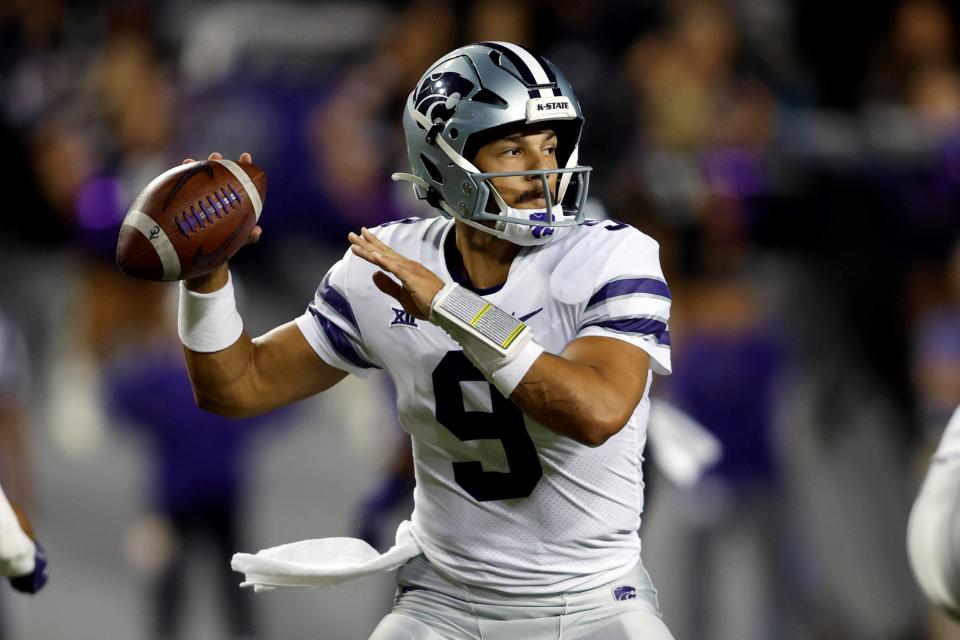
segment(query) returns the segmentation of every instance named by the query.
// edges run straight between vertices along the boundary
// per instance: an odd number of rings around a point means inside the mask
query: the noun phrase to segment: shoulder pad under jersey
[[[641,253],[649,250],[657,244],[653,239],[629,225],[611,220],[587,220],[561,240],[563,256],[556,265],[550,277],[550,289],[553,297],[566,304],[575,304],[588,300],[592,294],[601,270],[615,252]]]

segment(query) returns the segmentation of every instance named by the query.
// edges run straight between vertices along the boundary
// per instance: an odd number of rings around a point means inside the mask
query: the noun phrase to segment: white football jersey
[[[467,584],[506,592],[536,595],[589,589],[615,579],[638,561],[640,514],[643,506],[642,453],[646,438],[650,383],[627,425],[600,447],[590,448],[553,432],[526,416],[487,382],[448,335],[436,325],[409,316],[396,301],[376,288],[371,278],[377,268],[348,252],[326,275],[306,313],[296,323],[324,362],[363,377],[373,368],[384,368],[395,382],[401,426],[412,436],[416,481],[413,532],[428,559],[444,574]],[[670,295],[659,265],[657,242],[632,227],[617,222],[588,220],[578,226],[558,229],[548,244],[522,248],[511,265],[506,283],[490,290],[474,290],[492,303],[526,321],[538,342],[550,353],[559,354],[575,337],[602,336],[623,340],[648,352],[653,372],[670,374],[669,328]],[[373,232],[399,253],[419,261],[446,282],[462,280],[462,261],[453,241],[453,220],[412,218],[384,224]]]

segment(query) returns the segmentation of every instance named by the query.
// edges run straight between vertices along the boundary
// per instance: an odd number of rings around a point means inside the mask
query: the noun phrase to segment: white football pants
[[[674,640],[662,621],[653,586],[640,561],[624,576],[608,584],[588,591],[531,598],[511,596],[485,589],[473,588],[440,575],[421,554],[408,562],[397,572],[398,589],[393,610],[379,623],[369,640]]]

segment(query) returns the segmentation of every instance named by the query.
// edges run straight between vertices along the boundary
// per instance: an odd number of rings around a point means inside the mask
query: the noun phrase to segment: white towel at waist
[[[370,575],[392,571],[422,552],[411,531],[411,521],[403,521],[397,529],[395,546],[381,555],[366,542],[354,538],[336,537],[301,541],[261,550],[255,554],[237,553],[233,556],[231,565],[234,571],[246,574],[241,587],[253,586],[257,592],[278,587],[324,587]]]

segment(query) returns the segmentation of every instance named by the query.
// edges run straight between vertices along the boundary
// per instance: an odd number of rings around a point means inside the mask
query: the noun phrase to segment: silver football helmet
[[[504,42],[484,42],[459,48],[442,57],[428,69],[406,101],[403,123],[412,174],[394,173],[392,179],[412,181],[417,197],[425,200],[446,215],[518,244],[531,245],[546,242],[555,227],[575,225],[583,220],[591,168],[578,165],[578,145],[584,119],[571,85],[551,62],[520,46]],[[499,137],[503,129],[520,124],[548,122],[557,134],[557,169],[486,173],[471,163],[479,147]],[[546,201],[545,209],[518,209],[508,206],[489,180],[499,177],[539,175]],[[556,194],[550,192],[549,177],[556,174]],[[493,221],[492,227],[480,222]]]

